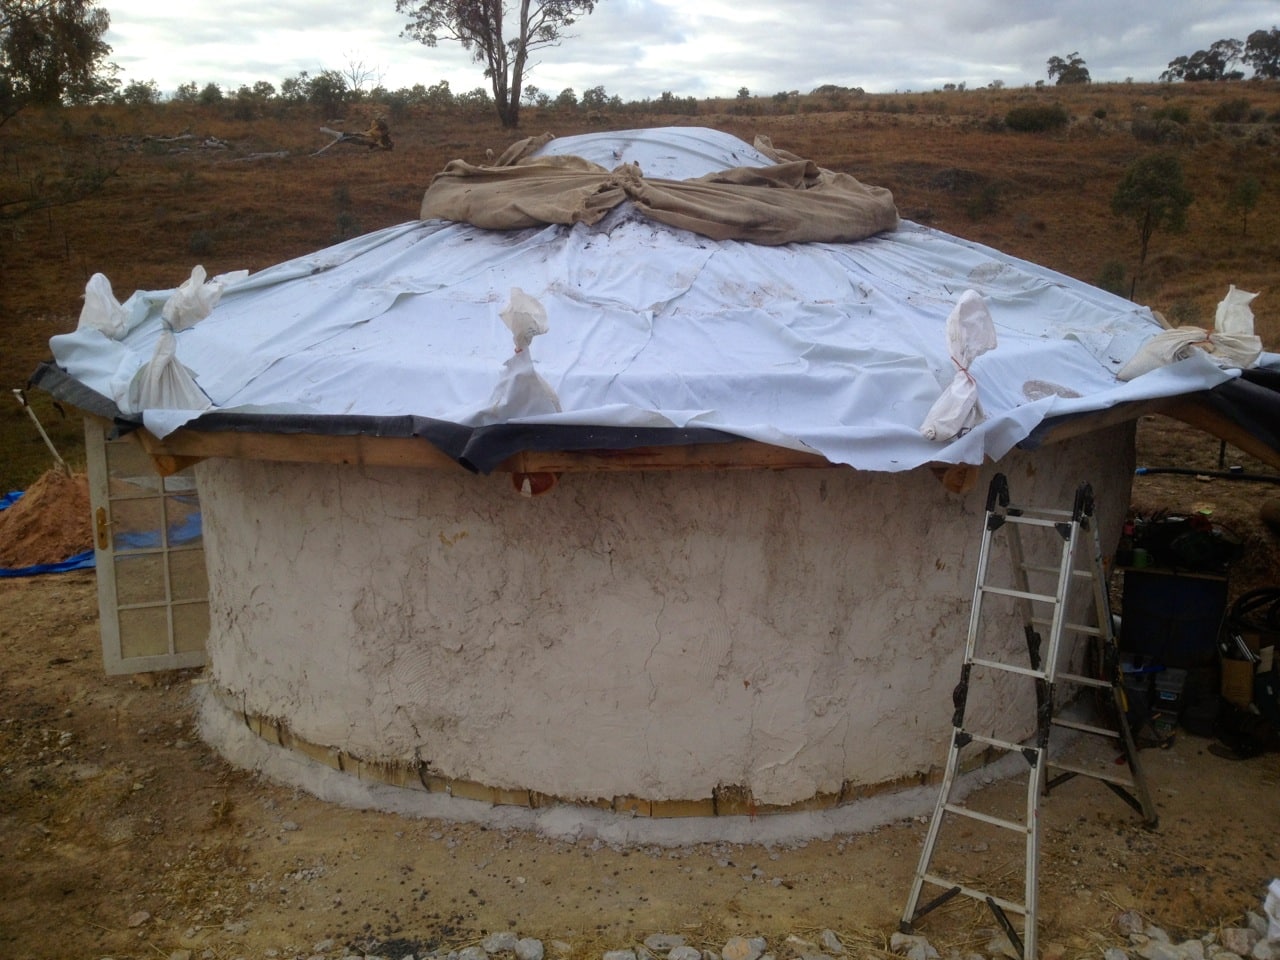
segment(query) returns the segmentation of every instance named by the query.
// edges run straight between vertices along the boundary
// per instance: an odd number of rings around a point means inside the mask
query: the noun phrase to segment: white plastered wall
[[[1131,424],[1008,458],[983,472],[972,494],[952,495],[926,469],[899,474],[828,470],[568,474],[543,497],[516,495],[507,475],[214,460],[198,467],[210,578],[211,680],[248,713],[281,720],[298,737],[371,761],[425,763],[432,774],[575,801],[628,796],[657,800],[704,799],[723,786],[746,787],[758,804],[785,804],[906,777],[941,763],[951,718],[988,482],[997,468],[1008,476],[1015,502],[1069,508],[1079,482],[1092,482],[1108,548],[1127,506],[1133,467]],[[970,726],[1020,737],[1033,728],[1032,692],[1025,684],[970,707]],[[1010,651],[1021,650],[1022,630],[1011,623],[1000,629]]]

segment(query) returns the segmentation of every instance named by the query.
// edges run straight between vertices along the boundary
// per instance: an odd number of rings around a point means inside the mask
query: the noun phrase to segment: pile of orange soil
[[[82,474],[66,475],[58,469],[51,469],[29,487],[22,498],[0,513],[0,568],[22,568],[35,565],[61,562],[92,547],[92,536],[87,477]]]

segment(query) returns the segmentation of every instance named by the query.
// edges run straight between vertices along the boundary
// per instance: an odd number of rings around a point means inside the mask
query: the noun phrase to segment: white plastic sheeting
[[[899,471],[930,462],[974,463],[1001,456],[1047,418],[1205,389],[1234,376],[1198,352],[1124,383],[1115,374],[1162,327],[1147,309],[1035,265],[912,223],[860,243],[765,246],[716,241],[643,220],[625,203],[596,224],[496,232],[440,221],[417,221],[391,227],[282,264],[226,286],[219,303],[201,324],[175,333],[176,355],[215,410],[320,415],[423,416],[475,427],[488,423],[512,347],[501,313],[516,286],[543,305],[550,325],[526,360],[558,400],[559,408],[510,416],[510,423],[643,427],[704,427],[825,456],[866,470]],[[162,437],[197,415],[192,410],[134,404],[129,387],[165,329],[160,310],[172,292],[134,294],[123,306],[131,325],[118,341],[89,326],[52,340],[55,359],[69,374]],[[770,160],[736,138],[714,131],[683,128],[596,134],[550,141],[545,151],[575,154],[606,166],[635,161],[652,176],[684,177]],[[974,290],[989,308],[999,345],[973,363],[984,421],[945,443],[924,438],[919,428],[955,374],[945,322],[965,290]]]

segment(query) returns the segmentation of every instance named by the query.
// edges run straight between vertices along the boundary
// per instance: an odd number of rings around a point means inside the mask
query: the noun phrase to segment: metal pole
[[[53,457],[56,464],[66,477],[71,477],[71,469],[59,454],[26,398],[22,390],[15,388],[12,391],[17,401],[26,411]]]

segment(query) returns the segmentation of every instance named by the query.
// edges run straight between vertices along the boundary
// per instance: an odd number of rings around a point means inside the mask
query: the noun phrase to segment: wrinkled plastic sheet
[[[706,238],[646,221],[624,204],[597,224],[495,232],[436,220],[402,224],[275,266],[227,287],[217,307],[199,325],[176,333],[176,356],[211,402],[210,412],[129,407],[130,384],[155,353],[167,291],[138,293],[124,305],[136,322],[118,342],[90,329],[52,339],[55,362],[68,379],[161,438],[179,427],[245,429],[305,422],[322,434],[396,422],[483,471],[502,460],[487,441],[503,449],[590,449],[572,440],[582,434],[686,443],[711,438],[744,438],[813,453],[862,469],[897,472],[928,463],[979,463],[999,458],[1048,420],[1210,389],[1239,375],[1196,355],[1122,383],[1114,375],[1161,326],[1147,309],[1039,266],[913,223],[858,243],[761,246]],[[922,437],[918,428],[955,373],[945,334],[946,319],[965,290],[978,292],[991,312],[999,345],[971,365],[985,421],[942,444]],[[671,147],[659,144],[663,130],[569,138],[549,145],[601,162],[651,158],[665,176],[696,176],[716,167],[751,162],[752,147],[720,133],[685,130]],[[562,410],[486,425],[483,420],[513,347],[500,315],[517,285],[544,305],[550,327],[533,345],[536,372],[554,389]]]

